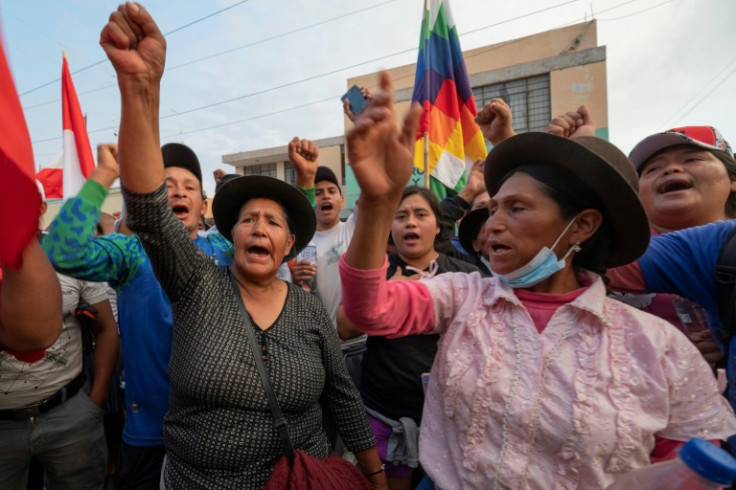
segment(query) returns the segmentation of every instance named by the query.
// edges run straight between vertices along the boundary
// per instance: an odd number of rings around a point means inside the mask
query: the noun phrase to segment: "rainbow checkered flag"
[[[457,192],[464,187],[466,166],[487,155],[484,137],[474,120],[477,110],[448,0],[429,0],[429,6],[423,20],[412,102],[421,103],[423,110],[417,133],[414,166],[425,171],[424,152],[424,138],[427,134],[429,141],[428,164],[431,176],[430,187],[441,200],[449,190]]]

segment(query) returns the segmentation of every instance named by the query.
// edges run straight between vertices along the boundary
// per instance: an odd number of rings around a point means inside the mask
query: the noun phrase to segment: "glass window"
[[[266,164],[253,165],[244,167],[244,175],[260,175],[272,177],[276,178],[276,163],[270,163]]]
[[[284,162],[284,181],[291,185],[295,185],[295,171],[292,163],[288,160]]]
[[[473,92],[478,111],[493,98],[501,98],[508,103],[512,111],[512,126],[514,131],[518,133],[530,131],[544,131],[551,120],[549,74],[474,88]]]

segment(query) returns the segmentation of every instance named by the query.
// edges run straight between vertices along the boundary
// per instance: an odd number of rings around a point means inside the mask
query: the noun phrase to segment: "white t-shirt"
[[[51,396],[75,378],[82,371],[82,341],[80,324],[75,314],[80,298],[92,305],[108,299],[107,285],[103,283],[93,283],[72,278],[61,274],[57,274],[61,285],[63,305],[63,325],[61,333],[53,345],[47,349],[42,360],[32,364],[25,363],[6,352],[0,352],[0,409],[11,409],[23,407],[35,403]]]
[[[316,279],[317,293],[328,313],[333,323],[333,327],[337,328],[336,316],[338,307],[342,304],[342,287],[340,279],[338,266],[340,257],[345,253],[354,233],[356,221],[354,211],[345,222],[339,222],[329,230],[316,231],[310,245],[317,246],[317,262]],[[344,348],[355,343],[362,342],[366,336],[362,336],[348,341],[341,342],[341,346]]]

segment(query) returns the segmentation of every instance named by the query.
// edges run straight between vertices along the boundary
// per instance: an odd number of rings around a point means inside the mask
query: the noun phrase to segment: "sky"
[[[347,90],[347,78],[416,62],[423,0],[178,0],[152,0],[143,2],[167,37],[167,62],[161,88],[161,142],[184,142],[198,153],[203,169],[205,190],[212,196],[214,188],[213,170],[221,168],[230,173],[234,168],[221,162],[222,155],[284,145],[294,136],[317,139],[342,135],[344,126],[340,96]],[[597,18],[598,44],[607,48],[609,139],[627,153],[637,142],[652,133],[683,125],[713,125],[733,144],[736,140],[736,28],[736,1],[729,0],[449,0],[464,51]],[[0,23],[4,44],[32,138],[36,168],[48,166],[62,148],[60,81],[62,51],[66,53],[93,147],[101,143],[115,141],[120,109],[115,74],[99,44],[99,33],[118,3],[101,0],[0,0]]]

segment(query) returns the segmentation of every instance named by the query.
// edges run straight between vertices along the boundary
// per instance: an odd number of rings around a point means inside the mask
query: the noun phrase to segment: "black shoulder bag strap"
[[[261,358],[261,354],[258,348],[258,343],[254,332],[254,328],[241,297],[239,287],[232,273],[228,271],[234,290],[235,294],[245,325],[245,329],[254,359],[268,400],[275,419],[275,429],[279,436],[286,456],[291,467],[295,454],[290,438],[286,421],[281,410],[273,390],[268,374]]]
[[[716,333],[719,341],[723,343],[727,353],[730,338],[736,333],[736,229],[728,237],[721,249],[718,259],[716,271],[717,296],[719,311],[719,315],[724,326]]]

